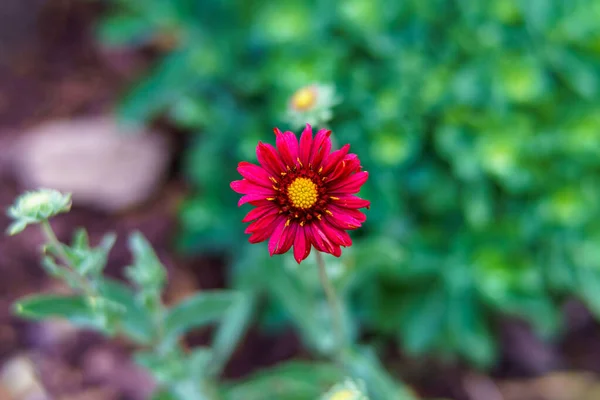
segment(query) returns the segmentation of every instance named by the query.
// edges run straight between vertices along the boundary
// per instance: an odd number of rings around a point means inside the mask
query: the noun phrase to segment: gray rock
[[[28,400],[48,400],[50,399],[39,380],[34,366],[30,359],[24,355],[19,355],[7,361],[2,367],[0,374],[0,386],[15,399]]]
[[[112,117],[101,117],[59,121],[44,124],[24,133],[12,143],[10,154],[10,164],[20,182],[27,188],[36,188],[45,187],[73,193],[74,204],[85,205],[111,212],[133,207],[148,199],[164,179],[171,156],[171,145],[165,137],[155,132],[135,131],[123,129]]]

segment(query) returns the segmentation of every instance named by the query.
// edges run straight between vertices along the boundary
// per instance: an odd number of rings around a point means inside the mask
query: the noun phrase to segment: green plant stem
[[[48,220],[41,221],[41,228],[48,241],[56,250],[57,256],[64,265],[67,270],[75,277],[81,286],[82,291],[87,295],[91,297],[97,297],[97,290],[89,283],[87,279],[75,271],[70,261],[68,256],[64,250],[61,243],[56,236]]]
[[[328,302],[333,322],[333,327],[336,340],[337,343],[336,350],[342,349],[345,344],[345,338],[342,320],[342,308],[339,299],[336,294],[333,286],[328,276],[322,253],[317,251],[316,255],[319,273],[319,277]]]

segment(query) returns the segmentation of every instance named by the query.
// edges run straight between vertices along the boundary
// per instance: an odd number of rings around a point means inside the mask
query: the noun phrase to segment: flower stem
[[[319,277],[328,302],[333,322],[333,327],[336,338],[337,348],[338,349],[342,348],[345,343],[345,338],[342,320],[342,310],[340,302],[336,294],[332,284],[327,274],[325,263],[321,252],[316,251],[316,255],[319,273]]]
[[[61,243],[56,236],[48,220],[46,219],[40,223],[43,232],[48,242],[52,245],[56,252],[56,255],[64,265],[65,269],[74,276],[81,286],[81,290],[87,295],[93,297],[97,296],[97,291],[87,279],[74,270],[72,263],[71,263],[67,254],[64,250]]]

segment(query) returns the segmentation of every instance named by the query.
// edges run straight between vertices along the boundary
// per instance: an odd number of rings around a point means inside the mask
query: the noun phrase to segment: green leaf
[[[165,388],[161,395],[168,399],[172,398],[178,400],[208,400],[216,398],[210,394],[213,390],[210,384],[202,379],[202,373],[206,365],[210,360],[210,351],[205,348],[198,348],[187,357],[178,351],[167,354],[158,354],[151,351],[143,352],[139,352],[134,355],[135,361],[149,371],[159,384]]]
[[[267,395],[269,399],[286,400],[313,400],[319,398],[330,387],[344,378],[343,372],[333,365],[328,363],[314,363],[299,361],[291,361],[276,366],[272,368],[261,371],[239,383],[225,385],[223,391],[223,400],[264,400]]]
[[[53,257],[49,256],[43,256],[42,258],[41,265],[48,275],[55,278],[63,280],[66,283],[74,290],[80,289],[81,284],[75,273],[68,269],[61,266],[56,263]]]
[[[72,247],[77,250],[87,250],[90,248],[89,243],[89,238],[87,232],[84,228],[79,228],[75,231],[72,242]]]
[[[118,110],[121,121],[127,124],[139,125],[148,121],[187,92],[197,75],[190,67],[190,51],[183,50],[175,52],[165,57],[154,70],[134,87],[123,100]]]
[[[584,59],[569,51],[558,48],[554,48],[548,52],[550,61],[561,76],[574,91],[579,94],[582,98],[591,99],[597,96],[600,83],[597,68],[594,68],[594,63],[588,59]]]
[[[486,322],[486,316],[480,306],[481,304],[474,294],[474,290],[470,288],[454,294],[448,303],[448,308],[447,312],[449,328],[453,340],[464,357],[474,363],[475,365],[483,368],[492,366],[496,355],[496,344]]]
[[[117,236],[113,233],[109,233],[104,235],[98,246],[98,248],[102,250],[105,256],[107,256],[110,252],[116,242]]]
[[[329,318],[328,309],[323,300],[312,294],[310,290],[302,285],[301,281],[295,277],[289,272],[277,265],[269,265],[268,271],[269,277],[266,283],[268,287],[277,302],[282,305],[285,310],[290,316],[292,321],[302,334],[303,338],[308,345],[323,354],[329,354],[335,345],[334,338],[331,327],[331,319]]]
[[[40,320],[51,318],[63,318],[78,326],[97,328],[102,328],[98,315],[92,310],[86,297],[82,296],[35,295],[21,299],[14,304],[13,309],[16,314],[27,319]]]
[[[168,311],[164,320],[164,341],[163,345],[168,348],[174,344],[180,336],[185,334],[191,330],[208,325],[217,321],[224,317],[228,310],[235,301],[238,295],[237,293],[228,291],[217,290],[198,293],[184,300],[172,308]]]
[[[99,284],[99,290],[103,297],[124,307],[124,312],[119,319],[119,328],[130,338],[141,344],[149,344],[153,339],[154,329],[151,316],[144,307],[142,307],[136,299],[135,292],[130,288],[124,284],[108,278],[103,278]]]
[[[23,219],[19,219],[11,224],[7,229],[7,234],[11,236],[15,235],[21,232],[25,229],[29,222]]]
[[[167,390],[166,389],[162,389],[157,391],[152,394],[151,400],[179,400],[178,398]]]
[[[231,356],[246,330],[250,322],[255,305],[255,300],[254,295],[247,293],[239,293],[236,299],[225,314],[217,331],[215,334],[212,345],[212,358],[210,364],[211,376],[219,375]]]
[[[187,355],[187,360],[188,370],[190,379],[195,379],[197,380],[203,377],[207,376],[207,371],[212,368],[212,349],[205,347],[197,347]]]
[[[129,279],[143,290],[155,291],[160,291],[164,285],[166,280],[166,272],[165,268],[156,255],[151,245],[140,232],[133,232],[129,238],[129,246],[133,254],[134,264],[126,269],[126,273]]]
[[[400,330],[402,337],[402,342],[407,351],[413,354],[419,354],[430,349],[434,344],[439,335],[443,332],[447,302],[443,292],[437,285],[435,287],[414,292],[400,305],[401,309],[400,314]]]
[[[134,361],[149,371],[157,382],[162,385],[170,385],[183,380],[187,380],[187,369],[184,355],[179,351],[174,351],[167,354],[160,354],[150,350],[146,351],[140,351],[134,354]]]
[[[400,382],[396,381],[387,373],[374,354],[368,350],[364,349],[353,349],[342,352],[341,361],[350,372],[354,378],[364,381],[367,386],[371,400],[415,400],[415,396],[411,394],[409,390],[403,386]]]

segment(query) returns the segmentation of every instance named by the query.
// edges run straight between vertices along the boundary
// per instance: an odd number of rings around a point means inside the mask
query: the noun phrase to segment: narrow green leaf
[[[215,322],[224,317],[230,307],[235,301],[238,294],[234,292],[217,290],[215,291],[201,292],[184,300],[168,311],[164,321],[164,345],[168,348],[178,340],[179,336],[183,335],[193,329],[201,327]]]
[[[143,306],[139,304],[136,299],[135,292],[130,288],[124,284],[108,278],[104,278],[99,285],[99,290],[103,297],[124,307],[124,313],[120,316],[118,324],[120,329],[132,339],[142,344],[147,344],[151,342],[153,338],[154,330],[151,317]]]
[[[412,293],[401,306],[399,322],[402,342],[407,351],[413,354],[419,354],[428,350],[432,347],[440,334],[445,321],[445,311],[447,306],[444,292],[435,286],[426,290]]]
[[[65,268],[58,265],[55,261],[53,257],[49,256],[43,256],[42,258],[41,265],[48,275],[54,278],[60,279],[69,285],[69,287],[75,290],[79,289],[81,285],[75,274],[71,271]]]
[[[366,349],[357,349],[344,352],[341,356],[341,361],[350,372],[353,377],[364,381],[367,386],[371,400],[415,400],[415,396],[410,393],[401,383],[395,380],[387,373],[374,354]]]
[[[73,237],[72,243],[72,247],[77,250],[85,250],[89,249],[89,238],[87,233],[85,229],[83,228],[78,228],[75,233]]]
[[[109,233],[104,235],[98,247],[103,250],[104,254],[107,256],[110,252],[116,242],[116,238],[117,238],[116,234],[112,233]]]
[[[69,296],[47,295],[33,295],[22,299],[14,304],[13,309],[16,314],[27,319],[40,320],[51,318],[64,318],[76,325],[86,327],[102,328],[98,317],[89,306],[89,303],[84,296]]]
[[[159,354],[151,350],[146,351],[140,351],[134,354],[134,358],[135,362],[150,372],[153,377],[159,384],[169,386],[174,383],[183,380],[187,379],[187,370],[184,355],[177,351],[166,354]]]
[[[329,353],[335,344],[331,328],[331,321],[326,313],[319,313],[324,310],[327,311],[323,304],[304,287],[298,279],[294,279],[291,274],[279,267],[270,269],[270,279],[266,282],[268,288],[276,299],[290,315],[292,321],[300,331],[307,344],[323,354]]]
[[[14,222],[9,226],[7,230],[7,234],[11,236],[15,235],[21,232],[25,229],[28,224],[29,223],[21,219]]]
[[[151,245],[140,232],[133,232],[129,238],[129,246],[134,258],[134,264],[126,269],[126,273],[129,279],[143,290],[154,291],[162,289],[166,280],[166,270],[156,255]]]
[[[496,352],[496,344],[486,322],[486,316],[473,289],[470,288],[459,292],[455,292],[449,301],[447,313],[449,333],[451,334],[451,339],[456,345],[463,356],[481,368],[490,367],[495,360]]]
[[[207,371],[211,368],[212,360],[212,350],[207,347],[196,347],[193,351],[188,354],[187,361],[189,375],[191,379],[199,379],[207,375]]]
[[[249,293],[239,293],[237,298],[225,314],[213,340],[212,347],[212,357],[210,365],[210,371],[213,376],[221,373],[223,368],[228,361],[246,330],[250,322],[252,314],[254,309],[255,299],[253,295]]]
[[[246,379],[242,382],[223,386],[223,400],[263,400],[267,397],[280,400],[313,400],[318,398],[333,385],[344,378],[343,373],[334,365],[327,363],[312,363],[300,361],[293,361],[284,363],[269,369],[260,372]]]

